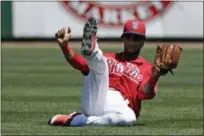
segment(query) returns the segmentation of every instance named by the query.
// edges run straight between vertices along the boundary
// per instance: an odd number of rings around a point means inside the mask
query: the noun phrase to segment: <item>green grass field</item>
[[[83,84],[84,77],[77,71],[72,68],[65,60],[63,55],[58,47],[40,46],[31,47],[17,46],[11,46],[7,43],[2,48],[2,96],[1,129],[3,135],[9,135],[13,134],[18,135],[103,135],[144,135],[142,134],[151,135],[149,134],[159,135],[163,134],[192,135],[196,134],[199,135],[203,134],[203,47],[197,48],[184,48],[178,67],[175,71],[175,75],[173,76],[169,74],[167,76],[160,78],[159,91],[156,97],[152,100],[143,102],[140,119],[138,118],[136,125],[132,127],[96,127],[92,126],[80,127],[52,127],[47,125],[47,122],[50,117],[58,113],[63,113],[65,114],[74,111],[80,111],[81,105],[81,91]],[[156,46],[148,48],[144,48],[141,54],[148,60],[152,62],[155,52]],[[104,51],[119,51],[119,48],[105,48]]]

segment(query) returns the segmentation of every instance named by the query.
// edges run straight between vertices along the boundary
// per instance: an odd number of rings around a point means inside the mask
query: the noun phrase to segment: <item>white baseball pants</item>
[[[126,101],[119,92],[109,88],[109,75],[107,61],[102,52],[98,47],[98,45],[96,45],[96,47],[94,51],[92,56],[88,57],[84,56],[87,60],[88,66],[90,70],[89,74],[85,80],[84,84],[83,93],[82,109],[84,114],[78,115],[74,117],[70,124],[72,126],[78,126],[93,125],[97,126],[99,125],[103,126],[120,125],[130,126],[134,124],[136,121],[136,116],[132,109],[128,107],[127,99]]]

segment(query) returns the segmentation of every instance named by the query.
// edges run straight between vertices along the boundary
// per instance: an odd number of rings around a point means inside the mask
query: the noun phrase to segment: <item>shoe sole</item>
[[[81,49],[82,54],[88,56],[90,56],[92,53],[94,49],[93,45],[94,47],[93,43],[92,45],[93,36],[96,35],[98,26],[98,24],[96,20],[97,19],[91,18],[85,23],[83,33],[83,39]]]

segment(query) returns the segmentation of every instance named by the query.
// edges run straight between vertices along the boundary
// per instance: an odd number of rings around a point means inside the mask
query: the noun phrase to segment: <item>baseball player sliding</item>
[[[62,115],[60,114],[56,115],[49,120],[49,125],[72,126],[85,126],[89,125],[102,126],[110,126],[117,125],[132,126],[140,115],[141,103],[143,100],[152,99],[156,94],[158,81],[161,76],[166,75],[169,70],[172,74],[172,69],[176,69],[182,49],[180,46],[172,44],[168,45],[159,45],[157,48],[153,64],[152,64],[139,55],[141,50],[144,45],[146,29],[144,22],[137,20],[128,20],[125,24],[123,33],[121,37],[124,43],[124,51],[119,53],[103,53],[101,49],[99,48],[96,35],[98,26],[97,22],[94,18],[90,18],[84,25],[82,45],[81,46],[81,52],[82,56],[73,51],[71,47],[68,43],[71,35],[71,31],[70,27],[60,29],[55,35],[58,43],[61,48],[66,59],[74,68],[80,71],[87,76],[85,80],[83,89],[82,112],[78,113],[74,112],[67,115]]]

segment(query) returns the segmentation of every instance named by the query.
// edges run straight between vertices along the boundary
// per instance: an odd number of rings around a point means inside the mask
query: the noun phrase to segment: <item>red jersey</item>
[[[107,61],[109,69],[109,87],[118,90],[123,96],[129,100],[129,107],[133,109],[136,114],[137,118],[140,114],[141,106],[141,101],[146,99],[150,99],[154,97],[156,93],[157,89],[157,85],[155,85],[154,89],[154,93],[150,95],[151,94],[146,94],[143,92],[143,88],[144,84],[148,82],[151,77],[151,72],[152,64],[150,63],[142,57],[141,56],[137,57],[137,59],[129,61],[126,61],[124,57],[124,53],[122,52],[120,53],[104,53],[104,55],[107,59]],[[83,73],[88,73],[89,69],[86,61],[85,58],[75,53],[74,58],[68,62],[75,68],[79,70]],[[66,57],[66,55],[69,47],[68,46],[63,49],[63,51]]]

